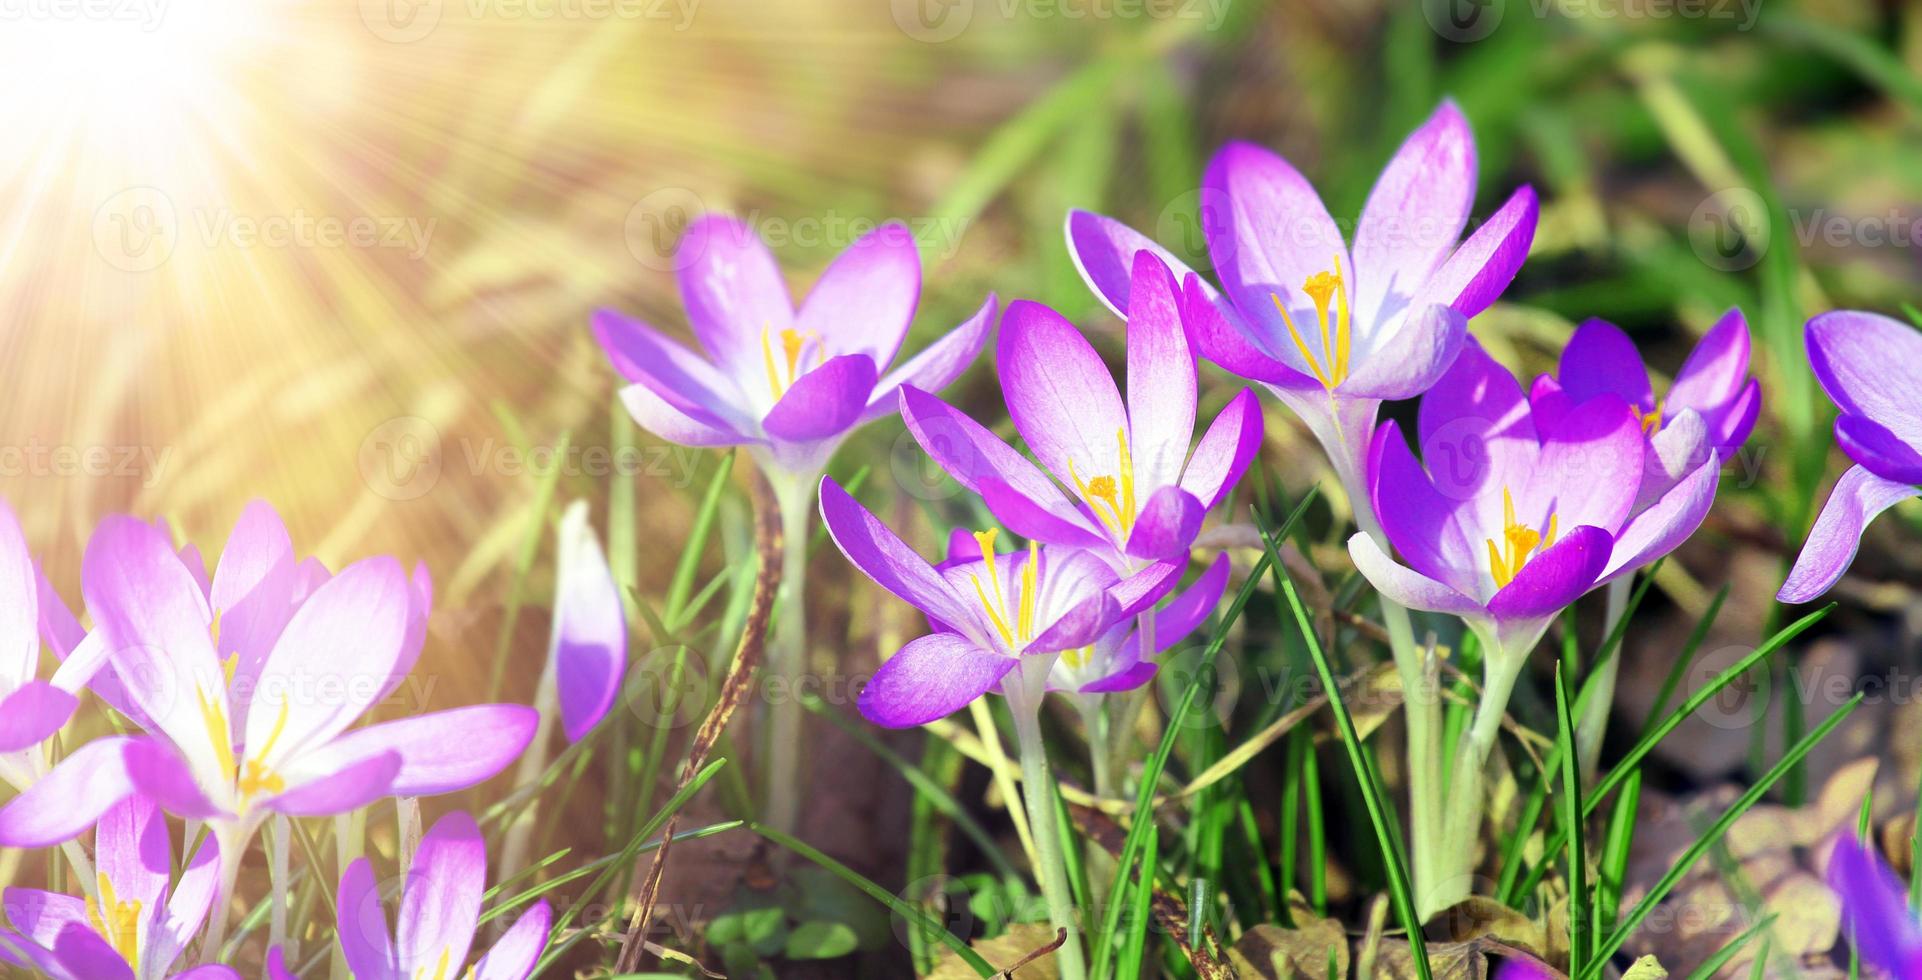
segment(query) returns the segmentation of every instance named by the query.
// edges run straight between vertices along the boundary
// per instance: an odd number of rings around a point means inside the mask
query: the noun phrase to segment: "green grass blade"
[[[1559,661],[1555,668],[1555,690],[1558,725],[1557,745],[1563,762],[1560,767],[1563,793],[1559,810],[1563,824],[1570,832],[1566,853],[1566,863],[1569,886],[1568,923],[1570,938],[1570,974],[1580,974],[1590,958],[1592,937],[1590,919],[1587,909],[1590,896],[1587,883],[1585,826],[1578,759],[1574,748],[1575,728],[1563,666]]]
[[[676,632],[685,625],[684,615],[695,578],[722,499],[725,494],[736,454],[729,452],[722,455],[699,504],[689,536],[684,545],[667,592],[662,617]]]

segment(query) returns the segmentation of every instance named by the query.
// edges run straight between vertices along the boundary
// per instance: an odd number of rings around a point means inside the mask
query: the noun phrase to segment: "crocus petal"
[[[402,976],[382,900],[379,883],[367,858],[360,858],[351,863],[341,877],[338,890],[337,921],[338,940],[347,963],[355,976],[376,979]]]
[[[1922,929],[1909,907],[1902,883],[1863,842],[1846,833],[1839,838],[1829,859],[1827,875],[1829,884],[1841,900],[1845,927],[1851,943],[1864,961],[1897,977],[1912,977],[1922,970]]]
[[[1698,528],[1712,505],[1719,477],[1720,459],[1711,452],[1695,470],[1688,474],[1653,504],[1630,519],[1617,536],[1610,559],[1601,579],[1605,583],[1635,570],[1674,550]]]
[[[58,659],[65,660],[86,637],[87,632],[42,571],[36,571],[36,588],[40,635]]]
[[[1119,479],[1120,458],[1128,424],[1120,395],[1104,362],[1078,330],[1057,312],[1031,301],[1016,301],[1007,308],[997,345],[996,361],[1010,417],[1037,459],[1053,473],[1089,481],[1104,475]]]
[[[135,980],[135,974],[120,953],[88,924],[70,924],[61,930],[53,945],[53,952],[61,967],[71,976],[88,980]]]
[[[322,744],[350,726],[372,704],[397,661],[410,626],[412,589],[400,563],[389,556],[361,560],[332,578],[304,602],[279,637],[262,668],[245,730],[246,755],[273,768],[308,745]],[[312,697],[315,689],[326,690],[334,696]]]
[[[1192,494],[1178,487],[1164,486],[1151,495],[1138,516],[1126,543],[1125,552],[1132,557],[1153,561],[1185,556],[1200,530],[1206,511],[1204,504]]]
[[[1396,400],[1414,397],[1428,390],[1451,366],[1461,351],[1466,335],[1466,319],[1450,306],[1431,304],[1411,309],[1400,328],[1384,341],[1387,347],[1356,354],[1356,366],[1348,378],[1337,389],[1345,397]]]
[[[775,259],[750,226],[728,215],[705,215],[689,225],[675,255],[680,290],[691,327],[704,348],[725,373],[736,379],[765,379],[763,339],[777,336],[794,325],[794,314],[787,287]]]
[[[850,562],[884,589],[940,621],[958,626],[973,621],[972,607],[930,565],[830,478],[824,478],[820,487],[820,510],[830,535]]]
[[[1842,415],[1835,420],[1834,429],[1838,445],[1850,459],[1882,478],[1908,484],[1922,483],[1922,451],[1873,419],[1857,415]]]
[[[11,887],[4,889],[4,908],[6,919],[20,934],[20,938],[50,949],[67,927],[77,924],[86,927],[89,920],[89,912],[83,899],[65,894],[30,888]]]
[[[909,431],[937,465],[966,488],[984,497],[995,515],[1020,535],[1065,543],[1098,542],[1105,539],[1089,517],[1064,497],[1058,486],[1017,451],[967,415],[915,386],[904,386],[900,394],[900,412]],[[1068,528],[1078,528],[1085,532],[1077,536]],[[1028,522],[1022,527],[1015,527],[1016,520]]]
[[[859,712],[871,722],[889,728],[912,728],[952,714],[995,686],[1018,661],[978,645],[958,633],[936,633],[913,640],[884,662],[862,689],[858,701]]]
[[[1313,308],[1301,287],[1313,274],[1352,268],[1342,234],[1309,182],[1284,159],[1253,144],[1233,142],[1218,151],[1204,174],[1202,197],[1218,204],[1202,209],[1201,216],[1213,266],[1237,309],[1267,338],[1288,338],[1288,329],[1275,305],[1277,298],[1288,307],[1308,342],[1319,345]],[[1266,344],[1297,371],[1309,372],[1309,364],[1290,341]]]
[[[1805,603],[1827,592],[1847,570],[1855,555],[1863,531],[1876,516],[1899,501],[1922,493],[1915,485],[1882,479],[1859,465],[1845,472],[1830,494],[1777,598],[1783,603]]]
[[[541,899],[523,913],[476,965],[474,980],[528,980],[547,945],[548,932],[552,916],[551,906]]]
[[[1639,418],[1625,402],[1613,395],[1603,395],[1578,404],[1551,428],[1541,429],[1542,449],[1526,479],[1512,493],[1520,519],[1532,524],[1554,514],[1560,526],[1591,525],[1613,532],[1627,519],[1641,488],[1646,442]],[[1492,530],[1499,532],[1506,525],[1494,523]]]
[[[746,402],[736,383],[699,355],[644,322],[610,309],[599,309],[592,315],[591,330],[615,370],[628,381],[645,387],[662,400],[690,416],[724,420],[732,428],[742,428],[745,417],[740,406]]]
[[[1488,613],[1495,618],[1522,620],[1554,615],[1592,587],[1607,564],[1614,542],[1609,534],[1599,528],[1583,525],[1572,529],[1526,563],[1508,584],[1497,591],[1487,603]]]
[[[1378,427],[1370,447],[1368,467],[1372,508],[1390,544],[1415,571],[1464,595],[1477,594],[1479,576],[1467,570],[1478,565],[1476,545],[1465,536],[1462,518],[1470,499],[1443,492],[1410,451],[1397,422],[1390,420]],[[1430,463],[1444,475],[1463,463],[1460,456],[1437,455]]]
[[[227,684],[210,636],[211,614],[204,594],[161,530],[128,517],[114,516],[103,521],[89,542],[83,561],[83,593],[98,630],[104,631],[114,669],[132,702],[186,755],[196,772],[212,774],[222,771],[220,739],[229,737]]]
[[[1691,352],[1676,375],[1666,398],[1666,405],[1671,411],[1692,407],[1706,419],[1718,419],[1719,410],[1725,410],[1751,382],[1748,376],[1751,353],[1751,342],[1746,320],[1739,308],[1731,308],[1715,323]]]
[[[1231,567],[1228,555],[1224,553],[1217,556],[1208,568],[1192,584],[1155,613],[1155,647],[1151,655],[1159,655],[1179,643],[1200,626],[1218,605],[1225,591]]]
[[[1157,562],[1122,579],[1107,588],[1107,593],[1114,598],[1119,607],[1116,619],[1132,618],[1149,609],[1177,585],[1186,564],[1185,560],[1170,560]]]
[[[1535,419],[1516,379],[1471,337],[1449,369],[1421,399],[1418,418],[1420,452],[1439,492],[1452,500],[1493,500],[1494,516],[1499,519],[1501,487],[1520,485],[1533,468],[1541,449]]]
[[[293,595],[297,567],[292,542],[280,518],[270,504],[256,499],[244,508],[223,549],[210,586],[209,600],[217,615],[219,626],[217,657],[236,659],[231,687],[250,692],[270,649],[295,610]],[[245,730],[247,698],[239,698],[233,706],[236,714],[232,721],[236,730]]]
[[[1126,397],[1136,486],[1154,488],[1172,485],[1180,475],[1193,436],[1197,394],[1197,370],[1183,331],[1178,287],[1167,266],[1150,252],[1142,252],[1135,257],[1133,288],[1126,328]]]
[[[204,820],[232,816],[210,798],[198,779],[199,775],[172,746],[157,738],[135,738],[124,746],[121,753],[132,790],[146,795],[167,812],[188,819]]]
[[[845,249],[822,273],[802,303],[795,326],[804,336],[812,332],[822,338],[825,348],[838,354],[866,354],[878,368],[890,364],[902,344],[918,303],[922,281],[920,261],[913,235],[903,224],[890,222],[874,229]]]
[[[973,363],[985,344],[994,322],[998,304],[997,297],[991,293],[975,314],[878,381],[860,421],[870,421],[895,411],[898,406],[899,392],[908,387],[929,391],[937,391],[946,387],[956,379]]]
[[[1652,505],[1715,452],[1715,445],[1701,416],[1692,409],[1684,409],[1647,440],[1641,486],[1633,509],[1638,512]]]
[[[169,980],[241,980],[242,975],[231,967],[219,964],[204,964],[173,975]],[[286,975],[283,960],[281,966],[282,976]]]
[[[1473,616],[1483,612],[1480,604],[1447,584],[1393,561],[1367,533],[1358,532],[1349,539],[1349,553],[1358,570],[1382,596],[1405,607],[1460,616]]]
[[[38,746],[62,727],[78,705],[78,700],[70,693],[45,681],[32,680],[0,698],[0,753],[14,752]]]
[[[296,773],[310,778],[340,771],[348,766],[390,752],[400,756],[400,767],[394,778],[390,795],[430,796],[464,789],[489,779],[515,760],[531,741],[539,714],[523,705],[487,704],[457,708],[389,721],[357,729],[291,762],[286,778],[292,785]]]
[[[96,828],[95,857],[97,870],[108,879],[120,901],[139,901],[145,909],[153,909],[169,885],[172,869],[172,848],[166,821],[151,799],[135,794],[117,804],[103,815]]]
[[[575,501],[563,516],[558,531],[556,593],[550,655],[553,660],[563,729],[569,741],[578,741],[606,714],[618,695],[626,662],[627,632],[620,592],[595,533],[589,524],[587,501]]]
[[[798,378],[762,419],[762,428],[771,437],[792,442],[808,442],[839,434],[852,426],[864,412],[877,380],[876,362],[864,353],[835,356]]]
[[[715,415],[677,406],[669,402],[645,385],[633,384],[619,390],[620,399],[634,421],[644,429],[661,439],[684,446],[703,447],[738,445],[762,441]]]
[[[1465,318],[1472,319],[1494,302],[1512,281],[1527,256],[1535,233],[1539,209],[1536,192],[1526,185],[1516,191],[1500,209],[1470,235],[1442,265],[1427,285],[1424,295],[1428,302],[1448,303]]]
[[[1918,405],[1914,394],[1922,388],[1922,337],[1914,327],[1884,316],[1854,311],[1835,311],[1812,318],[1804,330],[1811,367],[1827,393],[1846,414],[1869,416],[1907,442],[1922,444],[1922,405]]]
[[[486,846],[479,828],[471,816],[458,810],[440,818],[422,838],[406,879],[396,928],[399,963],[402,972],[433,971],[443,957],[450,964],[464,964],[477,925],[486,883]]]
[[[1353,250],[1355,302],[1354,322],[1372,325],[1398,313],[1402,304],[1419,291],[1459,239],[1474,198],[1476,186],[1476,152],[1469,124],[1453,101],[1444,101],[1421,127],[1408,137],[1379,176],[1363,207],[1355,233]]]
[[[1554,980],[1556,974],[1546,966],[1534,961],[1511,956],[1503,961],[1495,974],[1495,980]]]
[[[1260,448],[1263,432],[1263,418],[1259,399],[1253,390],[1244,389],[1233,397],[1211,424],[1198,443],[1180,478],[1180,487],[1198,498],[1205,509],[1211,509],[1221,503],[1236,484]]]
[[[397,753],[387,752],[369,758],[365,758],[330,773],[299,781],[286,791],[260,801],[257,805],[294,817],[331,816],[349,812],[391,795],[412,795],[395,791],[395,780],[401,770],[402,760]]]
[[[1717,418],[1712,431],[1719,450],[1729,456],[1745,442],[1751,433],[1758,418],[1761,401],[1761,392],[1759,381],[1751,380]]]
[[[1618,327],[1600,319],[1589,319],[1577,328],[1564,348],[1558,365],[1558,380],[1565,391],[1578,402],[1606,394],[1614,394],[1635,407],[1646,410],[1654,404],[1654,397],[1643,358],[1632,340]]]
[[[1024,538],[1076,547],[1105,547],[1109,542],[1105,536],[1088,528],[1085,516],[1077,511],[1075,517],[1067,517],[1046,508],[999,479],[991,477],[981,482],[978,491],[984,504],[1000,523],[1011,532]]]
[[[45,847],[71,840],[94,825],[103,814],[135,791],[124,758],[124,748],[136,739],[125,736],[110,736],[89,741],[60,762],[51,771],[0,809],[0,846],[27,848]]]
[[[1128,317],[1134,265],[1139,252],[1148,251],[1158,258],[1179,278],[1190,274],[1186,264],[1149,238],[1113,218],[1081,210],[1070,210],[1065,221],[1065,235],[1070,255],[1085,281],[1108,308],[1120,317]]]
[[[34,564],[21,529],[10,505],[0,499],[0,691],[18,687],[35,678],[38,665],[40,622],[39,602],[40,576]]]
[[[1074,649],[1092,644],[1111,626],[1123,618],[1121,607],[1113,595],[1105,591],[1088,597],[1072,606],[1024,647],[1023,654],[1042,654]]]
[[[1190,343],[1197,354],[1237,376],[1291,390],[1321,389],[1320,382],[1309,374],[1271,356],[1248,334],[1240,319],[1199,275],[1188,273],[1183,284],[1183,321]]]
[[[1154,676],[1158,669],[1158,664],[1148,661],[1135,661],[1110,674],[1080,687],[1079,692],[1091,694],[1112,693],[1135,690],[1147,684]]]
[[[219,845],[212,834],[205,836],[182,873],[180,880],[168,896],[164,917],[155,931],[160,935],[150,939],[150,953],[154,962],[171,964],[199,932],[212,905],[219,877]]]

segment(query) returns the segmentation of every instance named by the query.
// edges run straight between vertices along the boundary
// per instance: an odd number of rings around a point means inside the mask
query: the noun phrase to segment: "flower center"
[[[1531,552],[1538,554],[1552,545],[1556,534],[1556,515],[1550,514],[1545,534],[1518,523],[1511,493],[1504,487],[1504,518],[1503,541],[1500,546],[1493,538],[1486,539],[1491,574],[1498,588],[1507,586],[1521,570],[1529,559]]]
[[[1007,646],[1014,648],[1033,639],[1036,601],[1038,593],[1038,543],[1029,541],[1026,563],[1022,566],[1020,590],[1014,611],[1010,614],[997,566],[995,544],[999,529],[988,529],[974,534],[982,553],[985,570],[990,582],[989,587],[984,587],[978,574],[972,577],[976,592],[983,609]]]
[[[1077,472],[1072,457],[1068,462],[1070,476],[1080,494],[1103,524],[1119,535],[1126,536],[1132,528],[1136,515],[1135,486],[1132,459],[1125,428],[1117,428],[1119,480],[1110,475],[1100,475],[1084,482]]]
[[[1331,392],[1348,377],[1351,346],[1350,316],[1352,311],[1341,269],[1340,257],[1336,256],[1332,272],[1322,271],[1307,278],[1301,288],[1315,305],[1323,357],[1318,358],[1308,345],[1279,295],[1271,294],[1271,299],[1284,320],[1292,340],[1319,382]]]
[[[782,363],[777,365],[771,329],[764,328],[761,336],[765,369],[771,394],[777,400],[783,396],[788,388],[798,379],[803,351],[810,342],[815,343],[816,367],[824,360],[819,335],[812,331],[802,333],[790,327],[780,331],[779,338],[782,355]]]
[[[1664,399],[1658,398],[1652,411],[1644,413],[1638,411],[1641,421],[1642,428],[1646,436],[1652,436],[1657,434],[1662,430],[1664,415]]]
[[[117,901],[111,882],[105,873],[100,873],[97,878],[99,899],[87,898],[86,905],[88,919],[95,931],[106,940],[137,974],[140,964],[139,927],[142,904],[138,899],[126,902]]]
[[[249,747],[248,757],[244,762],[244,775],[233,753],[231,730],[224,710],[216,699],[210,698],[203,689],[195,689],[203,721],[224,782],[237,788],[243,809],[255,797],[262,793],[277,794],[285,790],[285,780],[262,760],[272,749],[284,730],[289,714],[289,702],[283,701],[274,727],[265,743],[256,751]]]

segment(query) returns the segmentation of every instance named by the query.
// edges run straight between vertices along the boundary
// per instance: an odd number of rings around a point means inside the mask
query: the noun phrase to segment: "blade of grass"
[[[546,519],[560,475],[566,467],[556,464],[542,474],[527,508],[523,536],[509,581],[502,624],[498,637],[489,685],[489,701],[499,701],[506,664],[524,598],[525,583],[547,531]],[[562,433],[554,458],[560,460],[568,458],[571,433]]]
[[[676,631],[685,624],[683,616],[700,562],[706,551],[706,543],[713,526],[734,463],[735,453],[729,452],[722,455],[697,508],[691,530],[685,543],[666,594],[662,617]]]
[[[1570,944],[1570,974],[1580,974],[1590,959],[1592,936],[1587,904],[1590,897],[1587,883],[1585,826],[1580,781],[1580,767],[1574,747],[1575,729],[1566,679],[1561,662],[1555,665],[1555,690],[1558,725],[1557,743],[1561,757],[1562,800],[1559,810],[1564,826],[1570,830],[1566,854],[1566,867],[1569,886],[1568,920]]]
[[[1719,975],[1722,968],[1744,948],[1757,937],[1765,933],[1777,918],[1772,912],[1725,945],[1688,975],[1687,980],[1708,980]],[[1766,957],[1758,957],[1758,962],[1763,961]]]
[[[1142,852],[1140,884],[1134,889],[1132,905],[1126,927],[1128,931],[1118,962],[1117,977],[1139,977],[1144,975],[1142,969],[1146,943],[1152,921],[1152,885],[1158,865],[1159,829],[1151,823]]]

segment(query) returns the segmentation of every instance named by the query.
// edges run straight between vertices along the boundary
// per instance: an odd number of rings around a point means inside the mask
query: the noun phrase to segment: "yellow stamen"
[[[1006,597],[1000,580],[994,547],[998,530],[991,529],[974,534],[981,547],[986,574],[992,581],[991,590],[982,584],[980,574],[971,577],[982,608],[1004,641],[1010,648],[1033,639],[1038,595],[1038,575],[1039,547],[1037,542],[1029,542],[1026,561],[1020,571],[1021,581],[1013,615],[1008,615]]]
[[[137,974],[140,963],[139,928],[142,905],[141,901],[118,902],[112,884],[106,874],[98,874],[99,901],[89,897],[85,904],[89,922],[97,933],[113,947]]]
[[[1312,351],[1279,295],[1271,294],[1271,299],[1283,319],[1292,340],[1316,378],[1330,392],[1345,380],[1348,374],[1351,349],[1351,308],[1339,256],[1335,256],[1333,272],[1319,272],[1306,279],[1301,288],[1315,306],[1323,355],[1319,357]]]
[[[275,725],[266,741],[256,752],[249,746],[248,758],[245,762],[245,775],[239,780],[238,789],[242,797],[243,804],[262,792],[277,794],[286,790],[283,778],[261,760],[270,754],[284,730],[289,714],[289,703],[283,700]]]
[[[429,973],[426,967],[419,968],[415,972],[415,980],[446,980],[447,971],[450,964],[451,948],[443,947],[438,963],[433,972]]]
[[[1118,534],[1125,536],[1131,531],[1136,515],[1136,497],[1132,457],[1125,428],[1117,428],[1119,480],[1104,474],[1084,482],[1079,475],[1071,456],[1068,461],[1069,475],[1077,490],[1103,524]]]
[[[813,331],[803,333],[792,328],[784,328],[779,334],[785,368],[785,376],[778,367],[773,347],[772,328],[764,327],[761,336],[764,366],[772,397],[778,400],[799,377],[802,355],[808,343],[816,342],[816,357],[817,365],[825,360],[825,354],[818,344],[819,334]]]
[[[1038,588],[1038,567],[1039,559],[1038,542],[1029,541],[1027,560],[1022,570],[1022,582],[1018,605],[1017,632],[1024,643],[1034,638],[1034,625]]]
[[[196,694],[206,730],[225,781],[231,783],[235,780],[237,769],[232,747],[232,734],[224,709],[217,701],[211,700],[203,690],[196,688]]]
[[[1645,413],[1640,413],[1642,428],[1645,434],[1651,436],[1660,432],[1663,424],[1664,408],[1664,400],[1658,398],[1652,411]]]
[[[1091,656],[1092,646],[1084,646],[1063,651],[1061,655],[1062,660],[1071,669],[1078,670],[1087,664]]]
[[[979,574],[971,577],[982,606],[1006,644],[1012,645],[1015,641],[1014,635],[1002,614],[1006,604],[996,564],[995,540],[998,535],[998,529],[990,529],[973,534],[981,550],[986,573],[993,584],[993,598],[991,602],[987,591],[983,588]]]
[[[1503,542],[1499,546],[1494,539],[1486,539],[1491,574],[1498,588],[1507,586],[1527,563],[1531,552],[1537,552],[1538,548],[1545,550],[1553,541],[1556,530],[1556,518],[1550,515],[1545,535],[1532,528],[1518,524],[1511,492],[1504,487],[1504,515]]]

